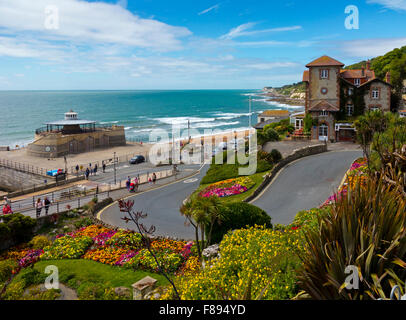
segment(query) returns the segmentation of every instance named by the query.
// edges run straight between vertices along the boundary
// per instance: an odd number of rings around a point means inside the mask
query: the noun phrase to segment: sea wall
[[[296,160],[304,157],[321,153],[328,151],[327,148],[327,144],[319,144],[294,150],[291,154],[284,158],[279,162],[275,166],[270,173],[266,176],[264,180],[261,184],[254,192],[254,193],[245,199],[244,202],[249,202],[253,200],[267,187],[269,183],[271,183],[277,174],[283,167],[292,162]]]
[[[44,181],[45,177],[8,168],[0,166],[0,189],[8,192],[12,192],[18,190],[32,188],[36,185],[36,186],[45,185]],[[51,180],[52,178],[47,181],[52,182]]]

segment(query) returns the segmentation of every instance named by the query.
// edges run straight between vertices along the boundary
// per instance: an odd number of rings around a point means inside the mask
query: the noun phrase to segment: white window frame
[[[354,105],[350,104],[347,104],[346,108],[346,112],[347,116],[352,116],[354,113]]]
[[[328,116],[328,111],[324,110],[320,111],[320,116]]]
[[[354,78],[354,83],[356,86],[360,86],[361,82],[361,79],[357,78],[355,80]]]
[[[353,89],[351,86],[349,89],[348,87],[348,95],[353,95],[354,90]]]
[[[372,98],[375,99],[379,99],[380,93],[378,88],[374,88],[373,90],[372,88]]]
[[[328,137],[328,126],[325,124],[321,124],[319,127],[319,137]]]
[[[329,70],[327,69],[321,69],[320,74],[320,78],[323,79],[328,79],[329,77]]]
[[[380,107],[376,106],[372,106],[374,107],[370,107],[370,111],[376,111],[380,110]]]
[[[300,129],[303,128],[303,119],[300,118],[298,119],[299,118],[295,119],[295,127],[296,129]]]

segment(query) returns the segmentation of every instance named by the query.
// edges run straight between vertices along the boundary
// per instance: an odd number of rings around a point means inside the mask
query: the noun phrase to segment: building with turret
[[[313,124],[311,132],[311,138],[314,139],[333,141],[345,141],[352,140],[355,132],[351,122],[358,116],[362,115],[365,111],[378,109],[384,112],[390,111],[391,99],[391,92],[390,75],[388,72],[384,81],[376,78],[375,73],[371,68],[370,60],[368,61],[365,68],[355,70],[343,69],[344,64],[328,56],[323,56],[305,65],[309,69],[303,72],[303,80],[306,84],[305,113],[311,115],[313,119]]]

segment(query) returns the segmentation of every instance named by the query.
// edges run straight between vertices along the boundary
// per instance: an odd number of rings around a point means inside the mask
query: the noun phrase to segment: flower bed
[[[247,191],[255,185],[255,182],[251,178],[247,177],[239,177],[239,178],[224,180],[210,185],[198,194],[202,197],[209,197],[213,196],[222,197],[226,197],[243,193]]]
[[[86,251],[93,243],[93,239],[87,236],[78,237],[74,237],[70,235],[66,235],[55,240],[52,245],[44,248],[44,252],[40,259],[50,260],[51,259],[77,259],[83,256]]]

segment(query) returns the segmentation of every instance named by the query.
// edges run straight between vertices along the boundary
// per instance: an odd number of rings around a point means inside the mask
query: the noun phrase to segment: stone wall
[[[50,179],[45,178],[45,177],[11,169],[10,168],[0,167],[0,189],[10,192],[23,189],[33,188],[34,185],[39,186],[44,184],[44,179],[48,180],[48,182],[53,182],[54,180],[51,176]]]
[[[269,174],[265,178],[261,185],[254,191],[254,193],[245,199],[244,202],[249,202],[253,200],[266,188],[268,184],[272,182],[272,181],[280,170],[289,163],[304,157],[321,153],[328,151],[327,148],[327,144],[320,144],[316,145],[310,146],[295,150],[294,150],[292,154],[284,158],[279,162],[278,162]]]

